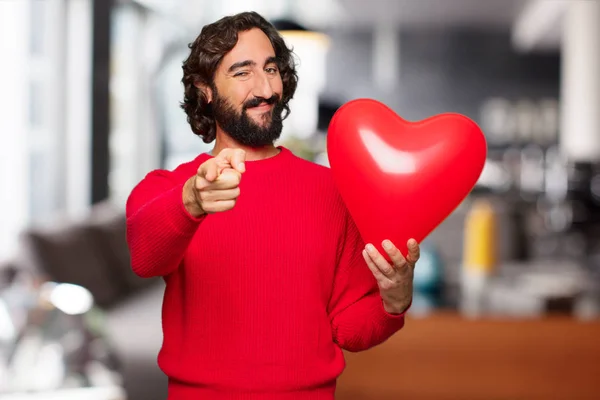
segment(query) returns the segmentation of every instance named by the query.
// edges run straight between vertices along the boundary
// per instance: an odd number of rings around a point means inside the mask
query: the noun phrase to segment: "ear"
[[[209,103],[213,102],[212,101],[213,94],[211,89],[209,86],[199,82],[195,82],[194,85],[194,86],[202,91],[206,96],[208,104]]]

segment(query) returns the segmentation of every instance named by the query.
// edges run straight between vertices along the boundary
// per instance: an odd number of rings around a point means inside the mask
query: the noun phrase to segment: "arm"
[[[176,270],[181,262],[188,246],[204,216],[195,217],[185,208],[183,200],[183,183],[179,184],[173,181],[170,172],[164,171],[155,171],[150,173],[134,188],[127,201],[126,211],[127,225],[127,240],[130,251],[132,269],[138,276],[145,277],[165,276]]]
[[[150,173],[135,187],[127,201],[126,213],[127,223],[127,241],[130,249],[132,268],[135,273],[142,277],[166,276],[178,268],[191,241],[199,225],[207,214],[226,211],[234,207],[238,195],[241,175],[244,171],[245,152],[240,149],[226,149],[221,150],[219,155],[202,163],[195,174],[184,183],[174,181],[172,173],[158,170]]]
[[[338,263],[329,310],[333,333],[333,339],[343,349],[354,352],[365,350],[382,343],[397,331],[403,327],[405,311],[400,314],[390,314],[384,308],[377,281],[361,255],[365,245],[351,217],[347,214],[345,236],[338,252]]]

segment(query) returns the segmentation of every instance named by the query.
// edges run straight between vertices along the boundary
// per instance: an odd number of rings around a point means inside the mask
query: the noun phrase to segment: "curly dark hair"
[[[281,119],[286,119],[290,112],[289,101],[293,98],[298,82],[298,78],[292,50],[287,47],[283,38],[274,26],[256,12],[245,12],[225,17],[211,24],[204,26],[199,35],[194,42],[188,45],[191,50],[190,55],[183,63],[183,70],[184,100],[180,105],[187,115],[187,120],[195,134],[201,137],[206,144],[212,142],[216,136],[216,123],[206,93],[201,87],[214,88],[214,75],[223,57],[236,45],[238,38],[238,33],[255,28],[259,28],[267,35],[274,49],[283,85],[283,92],[280,99],[284,112]]]

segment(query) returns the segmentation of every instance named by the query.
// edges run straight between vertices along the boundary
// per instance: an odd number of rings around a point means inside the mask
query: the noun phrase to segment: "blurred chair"
[[[157,355],[162,342],[161,312],[164,284],[161,279],[144,279],[135,275],[131,269],[128,248],[126,242],[126,220],[123,212],[109,203],[101,203],[93,208],[87,218],[79,220],[62,219],[51,224],[32,227],[23,233],[21,239],[21,252],[13,264],[20,270],[40,276],[43,280],[56,282],[77,284],[89,290],[93,296],[96,304],[105,314],[106,330],[110,341],[122,361],[124,384],[128,400],[164,400],[167,395],[167,379],[157,366]]]

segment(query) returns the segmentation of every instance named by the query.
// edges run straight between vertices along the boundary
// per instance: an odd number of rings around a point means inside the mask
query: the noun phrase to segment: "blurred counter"
[[[600,369],[600,320],[583,322],[566,316],[515,319],[503,318],[466,319],[455,312],[436,312],[422,318],[409,317],[403,330],[378,347],[362,353],[347,353],[347,367],[340,379],[337,400],[491,400],[567,400],[600,399],[600,381],[597,376]]]
[[[99,387],[95,388],[79,388],[58,390],[53,392],[33,393],[7,394],[0,395],[0,400],[126,400],[126,395],[123,389],[116,387]]]

